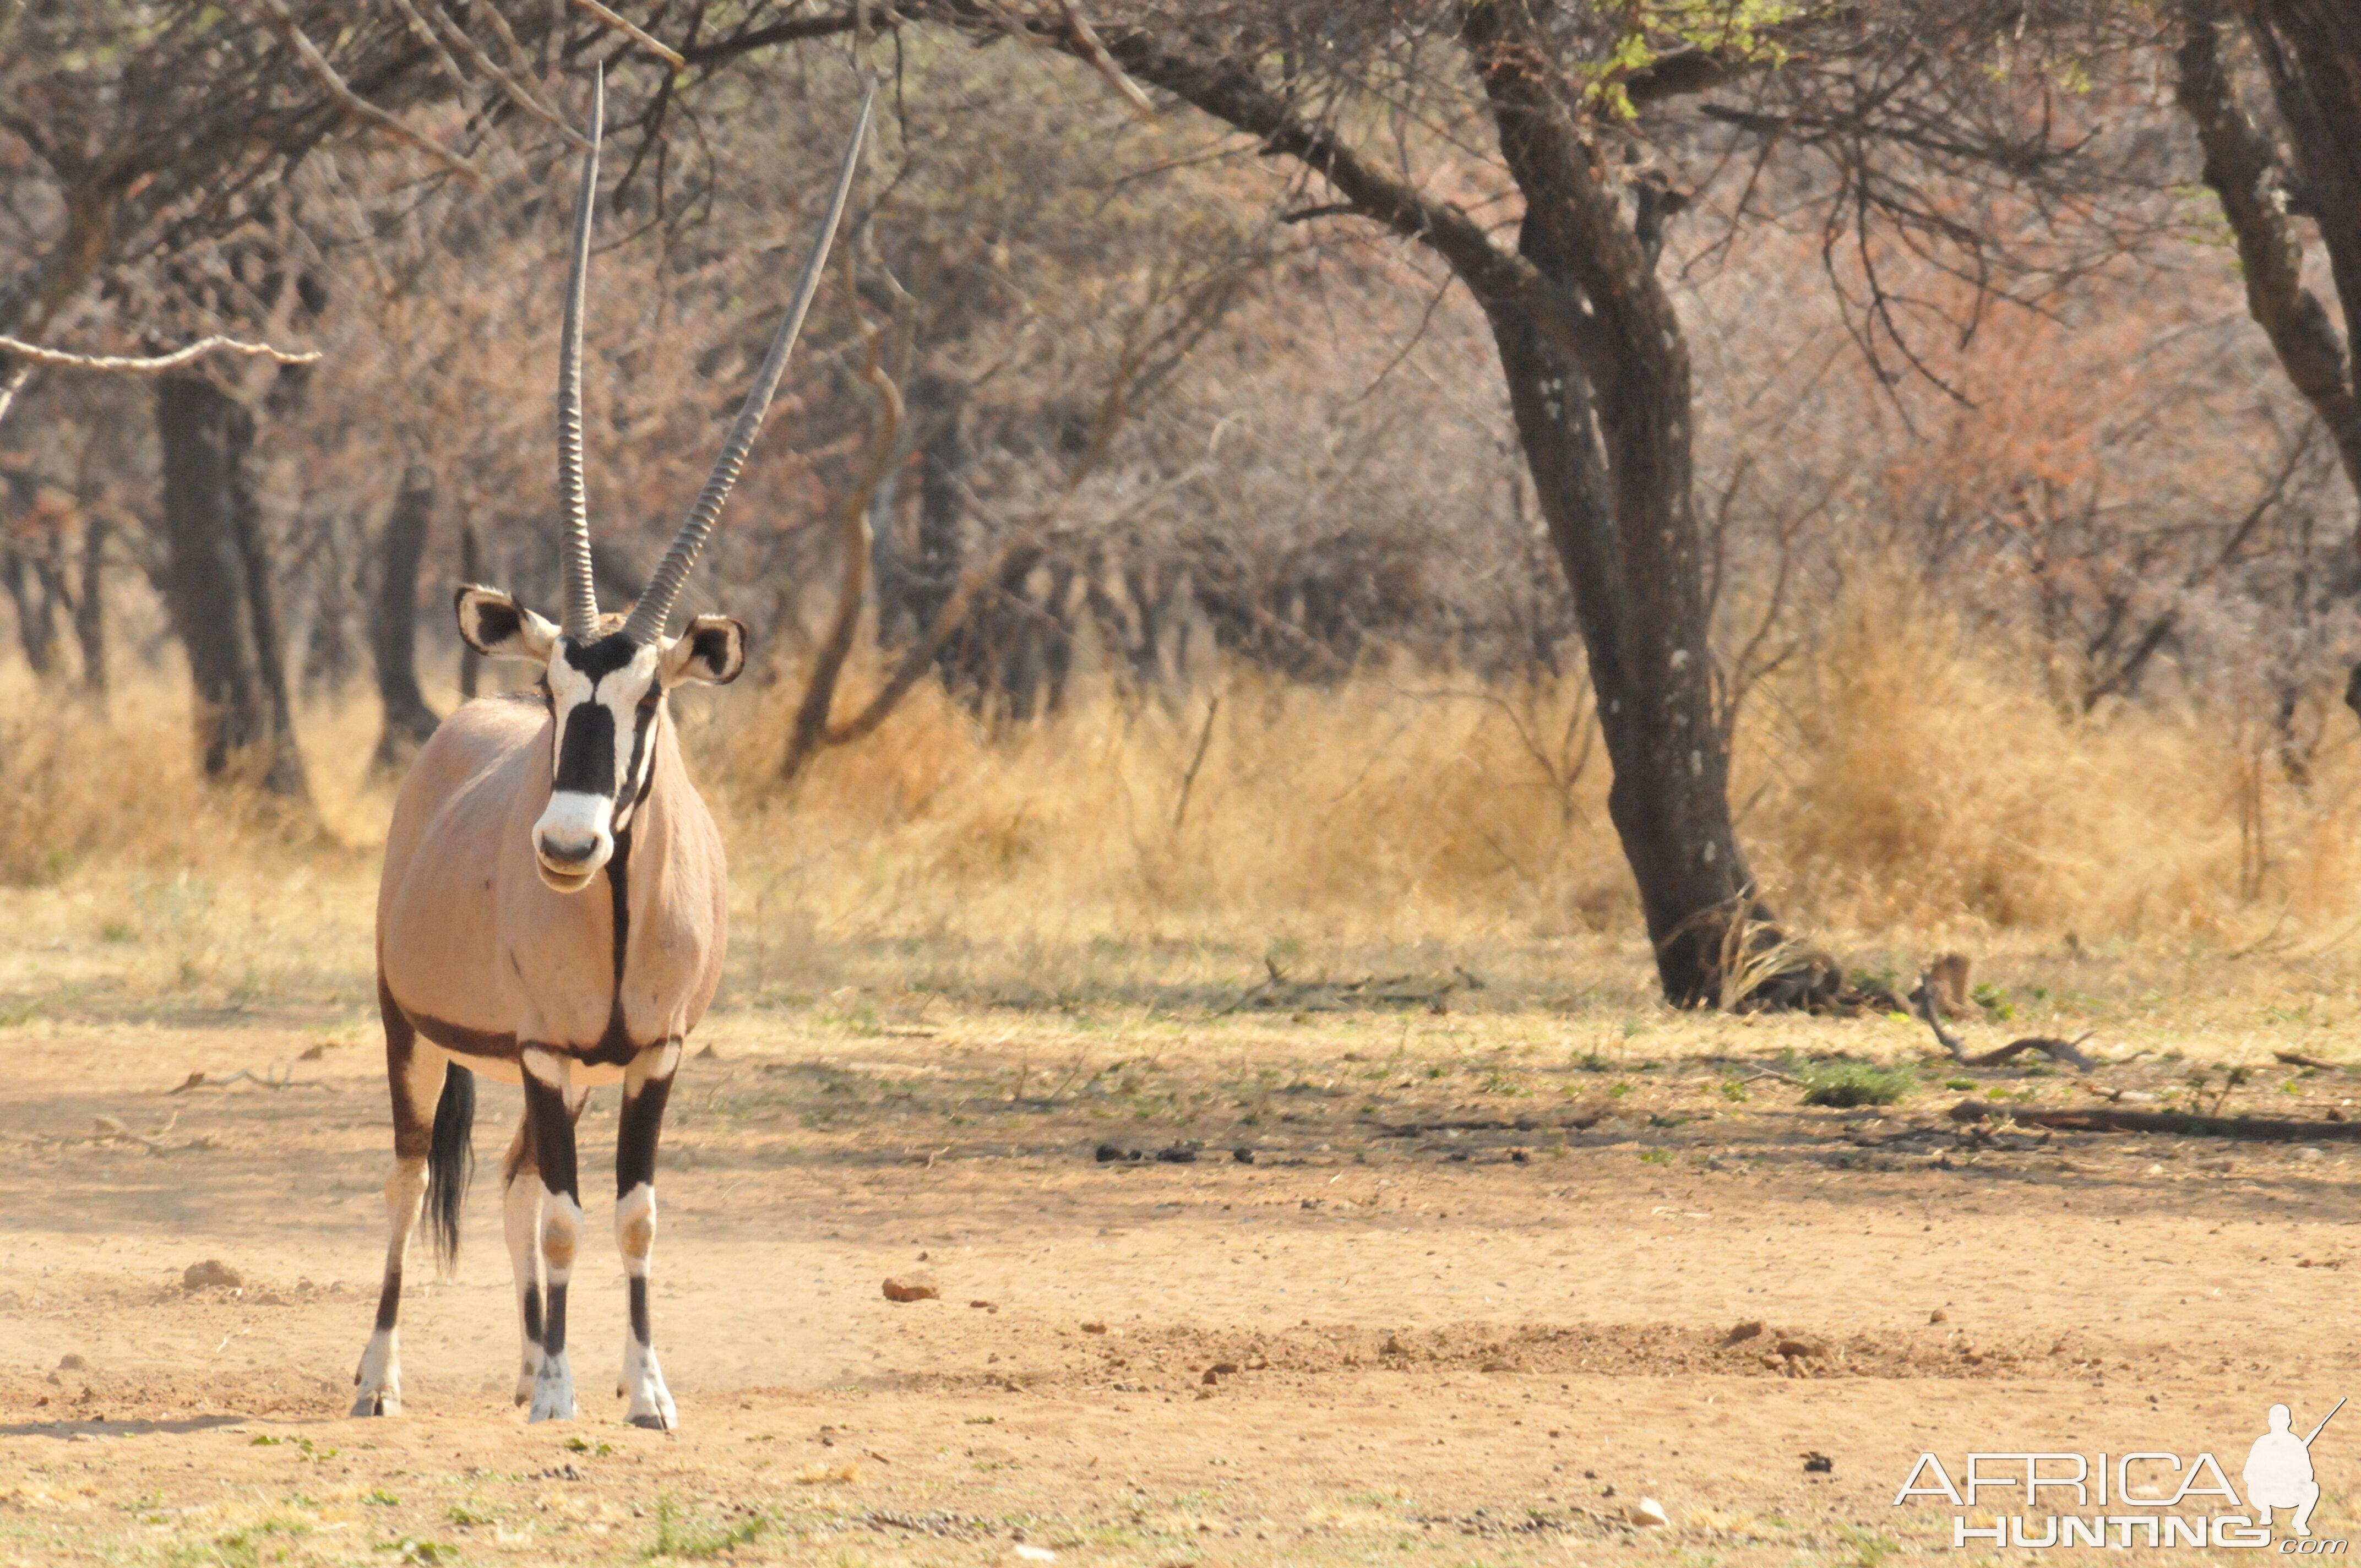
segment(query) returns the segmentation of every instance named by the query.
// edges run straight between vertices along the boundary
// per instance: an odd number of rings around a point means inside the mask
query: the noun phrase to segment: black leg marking
[[[536,1288],[522,1294],[523,1335],[537,1345],[546,1346],[544,1332],[544,1318],[540,1290]]]
[[[652,1344],[652,1329],[649,1307],[648,1280],[643,1275],[629,1279],[629,1310],[631,1332],[642,1348]]]
[[[528,1065],[522,1076],[533,1157],[545,1190],[572,1202],[578,1213],[579,1193],[574,1123],[588,1097],[569,1104],[566,1091],[539,1079]],[[554,1277],[545,1284],[546,1301],[539,1339],[546,1359],[563,1355],[566,1342],[566,1286]],[[553,1275],[571,1270],[572,1255],[560,1258],[548,1255],[545,1245],[544,1260]],[[550,1225],[550,1216],[544,1214],[544,1227]],[[573,1245],[579,1245],[578,1228]]]
[[[632,1092],[628,1092],[620,1112],[616,1168],[617,1198],[620,1199],[641,1183],[653,1183],[662,1125],[668,1101],[671,1075],[649,1078]]]
[[[398,1267],[390,1267],[385,1272],[374,1327],[379,1332],[394,1329],[397,1325],[402,1279],[401,1270]]]

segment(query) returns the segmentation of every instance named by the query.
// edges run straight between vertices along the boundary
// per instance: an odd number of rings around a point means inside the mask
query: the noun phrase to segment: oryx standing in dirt
[[[447,1266],[470,1168],[475,1070],[522,1085],[525,1109],[504,1168],[506,1227],[522,1314],[524,1362],[516,1394],[533,1421],[576,1415],[567,1353],[566,1290],[583,1231],[574,1130],[588,1085],[621,1080],[616,1228],[631,1293],[621,1387],[633,1425],[670,1429],[676,1413],[652,1347],[647,1273],[656,1223],[653,1180],[660,1125],[685,1036],[701,1017],[719,981],[725,941],[728,878],[720,836],[685,769],[664,696],[682,682],[729,683],[743,668],[745,628],[729,617],[697,616],[677,640],[664,635],[671,608],[750,450],[818,285],[870,124],[872,95],[865,95],[818,237],[788,313],[696,504],[628,617],[601,616],[594,594],[581,444],[582,322],[597,174],[600,90],[577,198],[558,391],[559,476],[566,517],[564,625],[555,627],[500,591],[469,585],[456,597],[461,635],[483,654],[532,660],[545,671],[539,688],[471,702],[445,721],[418,756],[399,794],[389,832],[377,916],[379,992],[386,1033],[397,1159],[386,1190],[391,1232],[377,1321],[358,1371],[355,1415],[400,1413],[397,1314],[406,1246],[423,1200]]]

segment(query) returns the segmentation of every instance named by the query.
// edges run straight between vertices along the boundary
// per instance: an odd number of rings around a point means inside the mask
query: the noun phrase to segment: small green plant
[[[445,1514],[449,1523],[463,1527],[475,1527],[490,1525],[496,1522],[493,1516],[467,1502],[452,1504]]]
[[[1904,1074],[1859,1062],[1808,1063],[1795,1074],[1804,1090],[1804,1104],[1844,1108],[1896,1103],[1906,1094],[1910,1083]]]
[[[610,1455],[616,1451],[612,1445],[603,1441],[590,1442],[577,1435],[567,1439],[565,1446],[568,1451],[600,1457]]]
[[[768,1513],[753,1510],[739,1519],[707,1522],[687,1518],[669,1497],[660,1497],[656,1505],[657,1533],[643,1555],[647,1558],[714,1558],[753,1541],[770,1529],[774,1521]]]
[[[2006,1021],[2015,1018],[2016,1010],[2005,989],[1987,982],[1975,985],[1971,993],[1975,1003],[1995,1021]]]
[[[1607,1091],[1610,1098],[1619,1099],[1625,1097],[1631,1091],[1631,1085],[1624,1080],[1609,1086]]]
[[[1652,1148],[1640,1154],[1639,1157],[1642,1163],[1655,1165],[1665,1165],[1671,1163],[1672,1156],[1669,1150],[1662,1148]]]
[[[1974,1080],[1964,1078],[1951,1078],[1943,1080],[1943,1087],[1948,1090],[1967,1091],[1974,1090],[1978,1085]]]
[[[1725,1080],[1719,1085],[1719,1091],[1725,1099],[1733,1102],[1745,1102],[1751,1100],[1751,1092],[1741,1081],[1733,1079]]]
[[[1587,1051],[1573,1062],[1576,1069],[1587,1073],[1603,1074],[1614,1070],[1615,1064],[1596,1051]]]
[[[400,1500],[398,1497],[382,1487],[375,1487],[365,1494],[361,1500],[367,1505],[384,1507],[398,1506]]]

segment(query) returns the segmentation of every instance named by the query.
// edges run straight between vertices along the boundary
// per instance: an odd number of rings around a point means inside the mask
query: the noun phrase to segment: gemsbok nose
[[[544,881],[555,891],[577,892],[607,863],[615,848],[610,825],[612,804],[606,796],[566,791],[553,794],[534,829],[533,839],[539,869]]]

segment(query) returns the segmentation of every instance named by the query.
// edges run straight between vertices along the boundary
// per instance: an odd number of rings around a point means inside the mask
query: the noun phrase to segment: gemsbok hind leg
[[[574,1118],[582,1102],[572,1092],[570,1060],[561,1054],[529,1047],[522,1052],[521,1064],[526,1118],[542,1189],[540,1232],[541,1259],[545,1283],[545,1305],[542,1323],[540,1365],[534,1377],[528,1422],[575,1418],[575,1391],[566,1353],[568,1285],[581,1238],[583,1214],[579,1201]]]
[[[649,1293],[649,1266],[657,1224],[653,1179],[660,1132],[670,1087],[682,1051],[679,1041],[639,1051],[626,1069],[616,1163],[617,1201],[616,1231],[629,1290],[629,1326],[619,1393],[629,1400],[626,1418],[632,1426],[670,1431],[677,1426],[676,1411],[653,1348]]]
[[[357,1397],[350,1413],[354,1417],[399,1416],[401,1407],[398,1318],[407,1246],[427,1188],[428,1160],[433,1142],[434,1108],[446,1073],[447,1058],[437,1047],[419,1041],[408,1020],[381,988],[380,1000],[387,1041],[388,1066],[395,1147],[395,1166],[384,1187],[390,1236],[375,1326],[356,1375]]]

